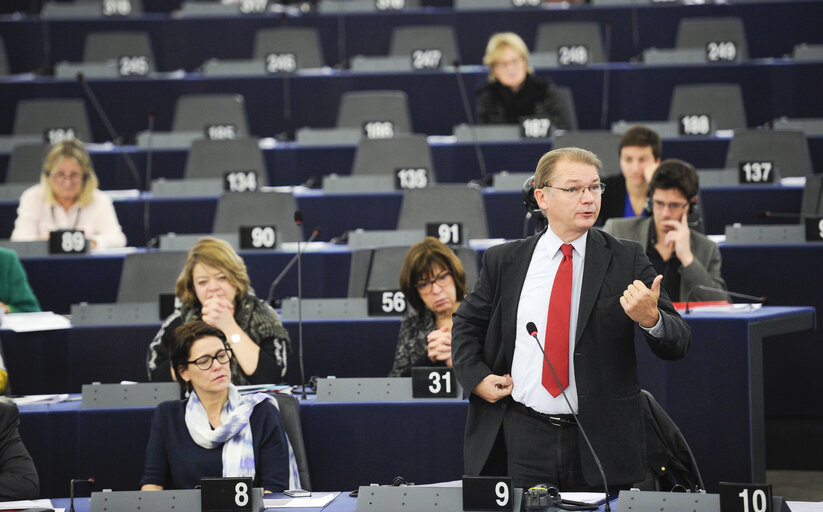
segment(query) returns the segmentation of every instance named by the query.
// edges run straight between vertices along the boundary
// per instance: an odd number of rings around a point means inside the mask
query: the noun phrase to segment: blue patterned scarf
[[[189,432],[193,440],[200,446],[207,449],[212,449],[222,445],[223,477],[255,477],[255,466],[253,442],[249,419],[256,405],[265,400],[269,400],[279,409],[277,401],[265,393],[257,393],[241,396],[234,385],[229,385],[227,402],[221,414],[222,425],[214,429],[211,428],[205,408],[195,392],[191,393],[186,407],[185,420]],[[287,439],[289,458],[289,489],[300,488],[298,469],[291,444]]]

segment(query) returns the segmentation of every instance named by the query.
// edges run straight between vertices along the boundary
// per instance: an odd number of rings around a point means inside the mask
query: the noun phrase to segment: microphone
[[[694,291],[699,290],[711,291],[727,295],[732,297],[736,297],[754,301],[764,305],[768,303],[767,297],[763,296],[759,297],[725,290],[721,288],[710,287],[703,285],[696,285],[689,290],[686,298],[685,309],[685,314],[690,314],[691,311],[689,305],[690,299]]]
[[[586,433],[565,392],[565,390],[561,384],[550,362],[540,341],[537,336],[538,332],[537,328],[534,322],[528,322],[526,326],[527,332],[535,339],[552,374],[568,406],[571,413],[575,418],[576,424],[589,449],[595,461],[600,473],[604,484],[605,494],[605,511],[610,512],[609,497],[608,488],[604,471],[600,461]]]
[[[146,171],[145,186],[144,190],[150,191],[151,184],[152,164],[152,158],[153,154],[152,149],[152,142],[155,116],[153,110],[148,113],[147,121],[148,119],[146,158]],[[143,220],[144,224],[144,232],[147,248],[153,245],[151,241],[150,220],[150,208],[149,202],[147,199],[144,209],[144,216]]]
[[[487,186],[491,184],[491,180],[488,176],[485,160],[477,138],[473,117],[463,77],[460,68],[461,64],[459,60],[454,60],[453,63],[461,100],[464,111],[472,139],[472,143],[478,163],[481,176],[481,182]]]
[[[74,504],[75,484],[78,483],[87,483],[92,486],[96,483],[94,478],[88,478],[84,479],[70,479],[70,507],[69,512],[75,512]]]
[[[609,92],[610,80],[610,64],[611,42],[611,37],[612,27],[610,22],[605,22],[604,27],[604,50],[605,64],[603,76],[603,85],[601,97],[601,129],[607,129],[608,114],[609,110],[609,105],[608,105],[610,96]]]
[[[106,114],[96,95],[93,91],[82,73],[77,73],[77,80],[84,92],[86,96],[103,122],[110,138],[115,145],[119,145],[120,139],[117,135],[109,118]],[[131,173],[135,184],[135,188],[141,190],[141,183],[136,166],[130,155],[126,152],[121,152],[122,156],[126,163],[127,167]]]

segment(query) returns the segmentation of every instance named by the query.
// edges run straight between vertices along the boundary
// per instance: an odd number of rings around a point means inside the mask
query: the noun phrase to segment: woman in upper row
[[[550,80],[542,81],[534,76],[534,71],[529,62],[529,51],[525,43],[517,34],[510,32],[494,34],[489,40],[483,62],[490,70],[489,81],[476,92],[478,124],[519,124],[522,117],[539,116],[549,116],[553,129],[570,129],[570,122],[568,115],[555,87]]]
[[[47,240],[50,232],[61,229],[82,230],[91,247],[95,249],[125,247],[126,238],[118,221],[111,199],[98,189],[98,180],[93,168],[89,154],[79,140],[71,139],[53,144],[47,151],[39,184],[24,191],[20,199],[15,227],[11,235],[11,241]]]

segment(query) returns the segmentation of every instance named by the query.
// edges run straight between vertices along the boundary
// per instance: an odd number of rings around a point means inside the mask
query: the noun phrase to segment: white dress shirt
[[[118,221],[111,198],[99,190],[93,191],[92,201],[86,206],[74,205],[67,211],[57,204],[52,204],[45,199],[42,186],[38,184],[24,191],[20,199],[15,226],[11,236],[11,241],[28,241],[48,239],[50,232],[59,229],[70,229],[83,230],[87,239],[96,241],[96,249],[124,247],[126,243],[126,238]]]

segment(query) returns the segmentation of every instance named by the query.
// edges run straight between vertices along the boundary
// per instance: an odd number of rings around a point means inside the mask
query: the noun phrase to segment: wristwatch
[[[241,335],[237,333],[230,335],[229,340],[232,342],[230,343],[236,344],[240,342],[241,340]]]

